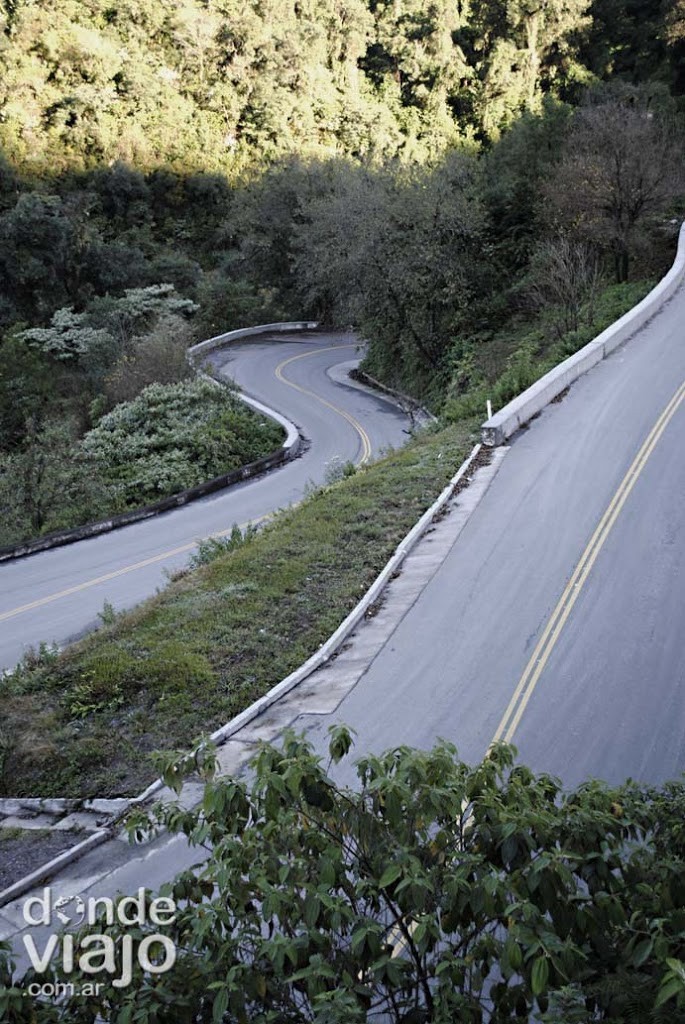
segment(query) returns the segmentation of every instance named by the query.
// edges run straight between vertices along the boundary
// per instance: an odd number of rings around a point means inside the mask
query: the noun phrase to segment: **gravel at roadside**
[[[84,836],[80,833],[71,831],[27,830],[13,829],[0,829],[0,892],[6,888],[80,841]]]

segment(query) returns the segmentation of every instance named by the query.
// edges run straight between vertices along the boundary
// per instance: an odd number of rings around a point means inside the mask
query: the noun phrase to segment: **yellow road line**
[[[24,612],[29,611],[111,580],[133,571],[167,559],[179,554],[192,550],[198,543],[199,538],[193,541],[161,553],[90,580],[86,581],[0,614],[0,621],[4,621]],[[260,522],[270,517],[273,513],[268,513],[252,520],[248,523],[239,524],[239,528],[243,529],[248,525]],[[230,529],[214,532],[210,536],[219,537],[230,535],[233,529],[233,525]]]
[[[105,574],[33,601],[0,614],[0,622],[8,620],[22,613],[27,612],[109,581],[134,571],[162,561],[193,549],[198,543],[198,539]],[[367,461],[371,453],[371,446],[368,436],[361,425],[353,417],[314,393],[303,388],[284,377],[281,372],[284,367],[293,361],[336,349],[357,346],[352,343],[348,345],[331,346],[307,352],[284,360],[275,370],[276,377],[289,386],[314,398],[350,422],[362,440],[362,456],[359,465]],[[270,512],[249,521],[253,524],[261,522],[274,514]],[[214,532],[210,536],[222,537],[230,534],[233,527],[222,531]],[[244,529],[249,523],[242,523],[239,528]]]
[[[499,741],[510,742],[575,603],[628,497],[662,435],[685,397],[685,382],[683,382],[656,422],[636,456],[603,515],[577,565],[535,648],[494,735],[491,745]]]
[[[362,453],[357,465],[362,465],[367,462],[371,455],[371,443],[367,433],[359,422],[347,412],[308,389],[292,381],[283,375],[282,370],[291,363],[325,352],[348,347],[358,347],[356,343],[347,345],[332,346],[296,355],[286,359],[278,365],[275,371],[276,377],[282,382],[294,389],[314,399],[346,420],[358,434],[362,443]]]

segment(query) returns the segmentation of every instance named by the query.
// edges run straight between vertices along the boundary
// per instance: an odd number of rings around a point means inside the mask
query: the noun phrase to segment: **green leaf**
[[[398,865],[394,864],[385,869],[378,883],[379,888],[385,888],[390,885],[399,878],[402,872],[402,868]]]
[[[357,953],[364,943],[366,938],[367,931],[366,927],[362,926],[355,931],[354,931],[351,937],[350,947],[353,953]]]
[[[333,863],[330,859],[326,858],[321,862],[320,869],[320,879],[322,884],[329,888],[330,888],[334,885],[336,876],[335,867]]]
[[[353,743],[351,731],[347,726],[341,724],[329,727],[329,733],[330,737],[329,746],[329,754],[333,763],[337,763],[345,757],[349,751]]]
[[[658,1008],[682,991],[682,982],[677,978],[672,978],[661,986],[655,1002],[655,1008]]]
[[[508,939],[506,943],[506,955],[510,965],[514,971],[518,971],[521,969],[523,962],[523,955],[520,946],[512,939]]]
[[[218,993],[214,1001],[213,1006],[212,1019],[215,1024],[221,1024],[228,1007],[229,998],[228,989],[224,987]]]
[[[514,860],[518,852],[519,844],[517,838],[514,836],[509,836],[504,841],[501,848],[502,858],[503,862],[508,866]]]
[[[549,964],[547,958],[543,956],[538,958],[533,965],[531,979],[531,985],[534,996],[539,996],[546,988],[549,976]]]
[[[313,928],[315,925],[319,914],[320,906],[319,900],[315,895],[310,893],[306,896],[304,904],[304,918],[305,922],[309,928]]]
[[[632,962],[637,968],[646,962],[652,951],[653,947],[653,941],[651,938],[647,938],[638,943],[633,951],[632,958]]]
[[[685,984],[685,965],[681,960],[673,958],[666,958],[666,964],[674,974],[680,977]]]

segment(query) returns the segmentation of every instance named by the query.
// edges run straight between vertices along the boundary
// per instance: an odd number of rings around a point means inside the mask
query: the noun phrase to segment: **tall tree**
[[[678,126],[648,107],[614,100],[591,104],[576,112],[561,163],[547,189],[551,215],[557,223],[611,255],[617,281],[627,281],[632,262],[644,241],[645,231],[651,218],[663,211],[679,193],[683,184],[683,138]]]
[[[471,110],[481,133],[490,138],[495,137],[524,110],[538,110],[543,94],[562,92],[580,72],[576,55],[578,34],[587,23],[588,0],[510,0],[506,5],[493,0],[471,0],[458,35],[470,64],[475,73],[471,83]]]
[[[685,88],[684,62],[685,58],[685,7],[682,0],[593,0],[590,9],[591,20],[584,35],[581,50],[582,59],[594,74],[604,79],[618,77],[634,84],[660,80],[681,96]]]
[[[544,232],[544,184],[554,178],[556,165],[561,157],[573,109],[546,96],[538,113],[527,111],[504,133],[486,155],[484,161],[484,199],[489,217],[489,229],[498,257],[502,259],[509,273],[519,271],[526,266],[532,248]]]
[[[411,377],[420,388],[441,368],[456,321],[472,297],[478,273],[475,257],[482,236],[483,216],[476,190],[477,170],[474,159],[456,150],[435,169],[396,175],[386,173],[341,173],[333,184],[333,193],[302,209],[300,224],[295,233],[293,268],[303,298],[314,310],[331,315],[339,324],[355,323],[372,342],[370,356],[377,370],[399,383]]]

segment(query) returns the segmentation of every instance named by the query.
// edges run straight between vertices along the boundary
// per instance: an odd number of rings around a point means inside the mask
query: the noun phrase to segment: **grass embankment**
[[[194,737],[229,720],[302,663],[330,635],[361,596],[404,535],[442,489],[475,441],[478,421],[470,420],[418,439],[370,467],[308,498],[302,505],[279,515],[274,523],[248,541],[174,583],[163,592],[60,655],[43,658],[0,683],[3,717],[0,733],[0,791],[8,795],[108,796],[137,793],[156,776],[149,754],[158,749],[187,748]]]

